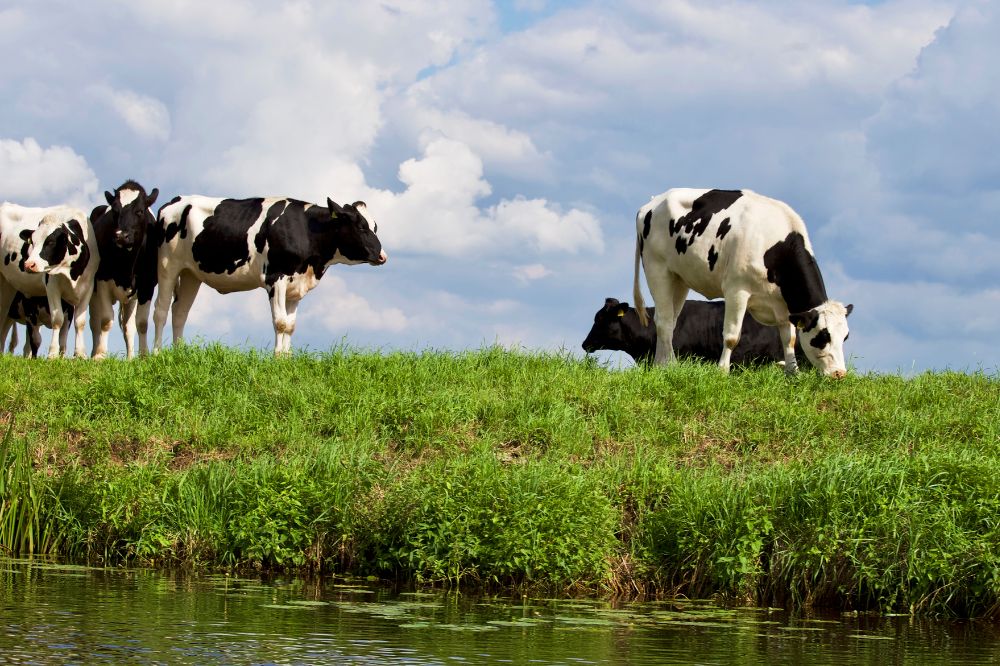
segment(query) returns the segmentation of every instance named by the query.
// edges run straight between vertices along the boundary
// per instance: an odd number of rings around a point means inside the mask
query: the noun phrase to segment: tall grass
[[[0,357],[0,405],[20,403],[3,444],[3,546],[17,552],[53,551],[101,562],[338,572],[441,583],[723,596],[729,599],[767,604],[817,605],[976,616],[1000,611],[1000,389],[996,375],[930,372],[907,380],[893,375],[853,376],[835,383],[808,372],[789,380],[775,367],[722,376],[713,367],[687,363],[664,369],[617,372],[559,354],[526,354],[491,348],[476,352],[374,354],[345,349],[281,359],[214,346],[181,348],[134,362],[29,361]],[[22,391],[30,375],[46,390]]]

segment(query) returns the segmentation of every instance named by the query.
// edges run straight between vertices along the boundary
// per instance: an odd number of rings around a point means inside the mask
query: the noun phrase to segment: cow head
[[[141,185],[134,181],[128,180],[113,192],[105,191],[105,197],[109,206],[109,211],[115,221],[114,241],[117,246],[128,251],[139,246],[143,243],[148,226],[154,222],[153,217],[148,209],[155,204],[158,194],[158,189],[154,188],[148,195]]]
[[[623,350],[626,340],[626,333],[623,329],[623,323],[629,308],[629,304],[620,302],[614,298],[607,298],[603,307],[595,313],[593,326],[582,344],[583,351],[590,353],[602,349]]]
[[[828,300],[820,305],[805,312],[789,314],[789,320],[798,330],[801,347],[809,361],[825,375],[839,379],[846,376],[846,366],[844,343],[849,334],[847,318],[853,309],[853,305],[844,306],[841,302]]]
[[[65,273],[75,278],[89,260],[89,252],[80,221],[76,219],[63,220],[60,216],[50,214],[45,216],[36,229],[21,231],[21,237],[26,243],[26,251],[23,266],[25,271],[31,273],[47,273],[52,274]]]
[[[377,236],[377,223],[373,226],[368,222],[366,204],[361,201],[341,206],[328,198],[327,202],[331,218],[337,231],[337,249],[343,259],[340,263],[354,264],[367,263],[378,266],[386,263],[387,257]]]

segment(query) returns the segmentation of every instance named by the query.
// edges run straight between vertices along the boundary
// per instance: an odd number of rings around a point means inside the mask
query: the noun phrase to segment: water
[[[1000,658],[1000,627],[991,623],[935,621],[861,615],[792,615],[776,609],[721,609],[707,602],[612,603],[594,600],[485,598],[451,593],[409,593],[335,581],[309,582],[300,579],[262,580],[159,573],[147,570],[106,570],[33,561],[0,559],[0,664],[106,663],[153,664],[577,664],[895,663],[995,664]]]

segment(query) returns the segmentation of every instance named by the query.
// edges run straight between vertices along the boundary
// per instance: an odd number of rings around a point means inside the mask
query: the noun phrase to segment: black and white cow
[[[10,305],[18,291],[29,297],[47,296],[53,332],[49,348],[49,357],[59,354],[59,335],[64,322],[63,299],[75,308],[75,356],[85,357],[84,327],[99,257],[91,223],[84,212],[72,207],[29,208],[6,202],[0,205],[0,254],[2,258],[0,275],[0,349],[3,345]]]
[[[626,302],[621,302],[613,298],[607,298],[603,307],[595,314],[593,326],[581,346],[588,354],[601,349],[627,352],[637,364],[653,362],[657,337],[653,321],[640,322],[638,312]],[[672,344],[675,356],[704,361],[718,362],[722,351],[722,336],[725,304],[720,301],[705,301],[687,300],[679,315],[674,328]],[[739,343],[733,351],[731,364],[743,366],[784,362],[784,353],[778,332],[772,327],[762,325],[747,314],[743,321]],[[796,344],[796,357],[800,362],[806,359]],[[647,317],[655,317],[655,308],[646,308]]]
[[[29,297],[17,291],[8,311],[8,323],[11,327],[11,344],[9,351],[13,352],[17,337],[15,322],[26,326],[26,338],[23,353],[25,357],[37,357],[41,344],[40,326],[53,327],[52,320],[47,297]],[[64,355],[67,345],[69,326],[61,326],[59,336],[59,353]],[[61,301],[64,321],[68,321],[74,319],[74,307],[65,301]]]
[[[798,371],[794,351],[797,327],[801,333],[801,346],[810,362],[826,375],[840,379],[847,374],[843,343],[849,334],[847,318],[853,308],[829,299],[803,221],[787,204],[746,190],[672,189],[654,198],[638,211],[634,283],[634,299],[642,324],[646,319],[639,279],[640,261],[656,307],[654,319],[657,333],[656,363],[668,363],[674,356],[672,345],[674,328],[690,288],[709,298],[725,297],[724,344],[718,365],[728,372],[733,351],[739,342],[742,321],[747,310],[759,323],[777,327],[781,339],[787,373]]]
[[[366,216],[366,205],[362,202],[341,206],[329,199],[324,206],[287,198],[222,199],[199,196],[176,197],[158,212],[158,232],[162,238],[158,256],[158,290],[153,316],[155,328],[154,351],[161,349],[163,329],[173,297],[172,314],[173,341],[182,341],[185,322],[200,285],[204,283],[223,293],[263,288],[268,291],[275,334],[275,355],[289,353],[298,303],[318,282],[330,264],[384,264],[388,258]]]
[[[93,297],[90,306],[90,318],[93,341],[92,357],[103,358],[107,355],[108,335],[113,323],[114,303],[118,304],[119,323],[124,337],[127,358],[134,358],[134,340],[137,318],[141,354],[149,352],[146,337],[149,310],[157,279],[156,266],[158,243],[155,234],[155,218],[149,209],[155,202],[159,191],[154,188],[148,195],[142,186],[133,180],[127,180],[112,193],[105,191],[105,197],[108,203],[94,208],[90,217],[100,254]]]

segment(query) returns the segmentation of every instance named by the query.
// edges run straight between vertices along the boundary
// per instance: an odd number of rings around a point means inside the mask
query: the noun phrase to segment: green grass
[[[929,373],[906,379],[891,375],[853,375],[837,383],[807,372],[789,380],[777,366],[723,376],[711,365],[681,364],[664,369],[615,371],[559,354],[527,354],[493,348],[467,353],[368,353],[345,349],[284,359],[212,346],[186,347],[130,362],[35,361],[0,357],[0,409],[12,427],[0,450],[7,473],[0,481],[0,547],[17,553],[50,552],[98,562],[336,572],[416,581],[614,593],[676,593],[766,604],[830,606],[969,616],[996,615],[1000,609],[1000,382],[994,374]]]

